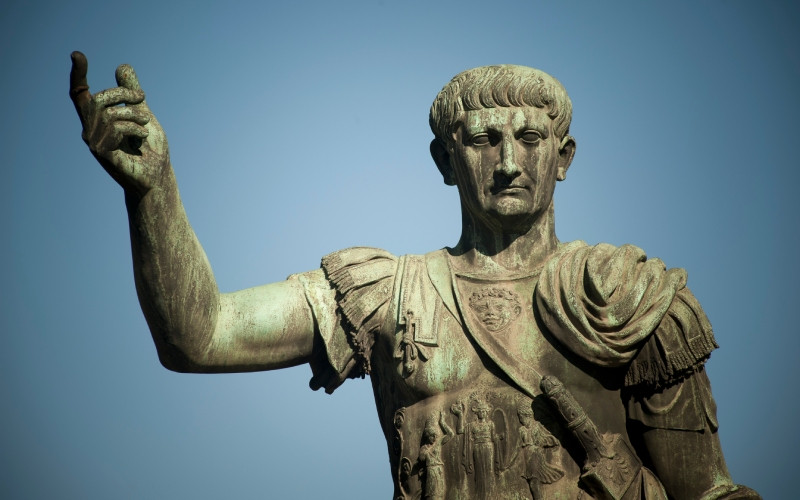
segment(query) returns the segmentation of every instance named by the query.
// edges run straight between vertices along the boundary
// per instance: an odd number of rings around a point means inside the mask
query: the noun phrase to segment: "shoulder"
[[[687,278],[685,269],[668,269],[660,259],[654,258],[649,259],[641,248],[631,245],[614,246],[606,243],[591,246],[582,241],[574,241],[561,245],[544,265],[537,285],[536,296],[541,307],[548,316],[555,315],[554,320],[583,323],[583,327],[610,331],[631,326],[631,322],[648,324],[654,328],[666,312],[677,291],[685,287]],[[561,310],[581,313],[580,317],[570,318],[559,316]],[[589,311],[592,317],[584,316]]]
[[[352,247],[331,253],[322,258],[321,266],[327,276],[332,282],[344,285],[350,285],[350,280],[363,281],[390,271],[392,275],[396,267],[398,258],[385,250],[369,247]]]
[[[546,295],[550,292],[558,292],[560,288],[569,287],[572,292],[586,295],[585,299],[590,300],[604,306],[624,302],[630,307],[638,306],[649,294],[661,299],[669,298],[686,286],[687,278],[686,270],[679,268],[668,268],[659,258],[648,258],[644,250],[634,245],[626,244],[619,247],[605,243],[592,246],[579,240],[560,245],[550,259],[544,264],[539,282],[539,288],[542,294]],[[557,297],[548,297],[554,301]]]
[[[399,258],[384,250],[368,247],[353,247],[329,254],[322,258],[321,265],[325,276],[337,293],[338,305],[347,323],[356,330],[361,329],[367,319],[390,299]]]
[[[658,258],[648,258],[644,250],[634,245],[628,244],[617,246],[606,243],[590,245],[580,239],[566,243],[561,243],[556,251],[546,263],[543,271],[548,274],[562,274],[569,275],[579,272],[587,275],[594,280],[611,283],[615,280],[634,278],[638,275],[632,273],[644,271],[650,276],[670,275],[685,285],[686,277],[685,270],[678,268],[667,269],[666,265]]]
[[[298,280],[304,287],[307,301],[313,313],[316,329],[314,351],[310,363],[312,370],[311,388],[315,390],[324,387],[326,392],[331,393],[347,379],[362,377],[371,372],[371,355],[375,331],[380,327],[389,305],[395,276],[397,271],[398,258],[382,249],[364,247],[354,247],[331,253],[322,258],[321,269],[290,276],[289,280]]]
[[[412,274],[417,270],[428,269],[428,273],[433,275],[430,280],[435,281],[443,271],[448,269],[445,250],[441,249],[433,251],[423,255],[412,254],[400,256],[396,256],[384,250],[370,247],[352,247],[329,254],[322,258],[321,266],[326,278],[342,298],[358,289],[366,287],[372,289],[379,288],[382,295],[390,294],[394,285],[394,281],[401,279],[403,274]]]
[[[346,320],[356,329],[360,328],[367,317],[390,298],[397,269],[399,258],[382,249],[367,247],[353,247],[329,254],[322,258],[321,266],[326,278],[337,293],[337,300]]]
[[[660,259],[648,257],[642,249],[632,245],[615,246],[607,244],[590,246],[580,240],[561,245],[551,259],[544,265],[535,294],[537,310],[548,330],[562,343],[577,355],[599,366],[616,367],[629,366],[626,385],[648,384],[655,386],[672,381],[702,364],[715,346],[709,323],[699,305],[686,287],[687,275],[684,269],[668,269]]]
[[[349,376],[368,374],[371,370],[371,353],[375,335],[382,326],[391,302],[393,288],[399,259],[387,251],[369,247],[353,247],[329,254],[322,259],[321,266],[326,278],[335,292],[337,311],[341,325],[354,352],[359,368]]]

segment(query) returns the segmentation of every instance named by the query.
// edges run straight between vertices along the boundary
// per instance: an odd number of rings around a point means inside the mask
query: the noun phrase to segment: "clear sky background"
[[[68,96],[69,52],[80,49],[88,55],[92,91],[113,86],[116,65],[132,64],[167,135],[183,201],[224,292],[259,285],[316,267],[324,254],[353,245],[378,246],[397,254],[422,253],[457,242],[460,222],[457,191],[444,185],[428,154],[427,110],[439,89],[457,72],[483,64],[510,63],[534,66],[553,74],[566,86],[575,106],[572,132],[579,146],[567,179],[556,190],[557,233],[562,241],[633,243],[672,266],[688,269],[690,286],[705,308],[721,346],[707,364],[719,409],[723,447],[733,477],[771,498],[792,498],[800,440],[798,293],[799,168],[800,10],[786,2],[490,2],[217,2],[10,2],[0,5],[0,133],[2,261],[0,372],[0,497],[9,499],[274,498],[390,498],[392,490],[386,447],[377,421],[369,380],[349,381],[332,396],[308,390],[308,366],[269,373],[221,375],[178,375],[160,367],[135,295],[122,190],[99,168],[80,138],[80,126]]]

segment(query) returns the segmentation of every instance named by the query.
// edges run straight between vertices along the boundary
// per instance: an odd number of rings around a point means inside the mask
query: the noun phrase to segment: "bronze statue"
[[[514,498],[683,499],[760,498],[756,492],[731,481],[720,448],[714,402],[703,365],[716,345],[708,319],[686,285],[686,271],[668,268],[636,247],[557,241],[554,228],[553,195],[556,181],[564,180],[577,146],[569,131],[572,103],[560,83],[542,71],[520,66],[488,66],[462,72],[444,87],[430,108],[431,154],[446,184],[458,187],[462,212],[462,232],[459,244],[423,255],[395,256],[380,249],[355,247],[324,256],[321,269],[294,275],[285,281],[227,294],[219,292],[210,266],[184,212],[169,159],[166,136],[147,105],[133,69],[125,64],[116,69],[117,87],[93,95],[88,92],[86,58],[74,52],[70,93],[83,125],[83,137],[96,159],[125,190],[138,296],[163,366],[179,372],[234,372],[276,369],[309,362],[313,371],[310,387],[331,393],[348,378],[371,376],[379,418],[389,447],[395,498]]]

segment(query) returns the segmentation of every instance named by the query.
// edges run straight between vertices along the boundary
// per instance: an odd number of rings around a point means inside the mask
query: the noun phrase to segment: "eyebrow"
[[[549,134],[548,128],[543,124],[539,122],[535,122],[531,123],[526,120],[522,127],[518,128],[514,132],[519,132],[527,130],[533,130],[539,133],[543,138],[547,138]],[[467,136],[471,136],[479,133],[496,130],[498,129],[491,124],[480,124],[482,125],[468,126],[464,126],[464,130]]]
[[[546,136],[548,132],[547,127],[540,123],[536,122],[534,123],[526,123],[522,129],[527,130],[534,130],[541,133],[544,136]]]
[[[533,130],[538,132],[545,138],[549,136],[547,122],[552,120],[546,115],[546,120],[538,119],[533,119],[526,114],[524,115],[523,126],[517,130]],[[469,124],[467,119],[461,119],[461,125],[467,134],[472,135],[476,133],[484,132],[490,130],[497,129],[492,123]],[[514,121],[512,118],[512,125]]]

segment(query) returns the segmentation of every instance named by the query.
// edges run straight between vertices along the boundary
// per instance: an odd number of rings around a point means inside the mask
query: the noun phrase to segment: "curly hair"
[[[488,297],[504,299],[519,307],[522,307],[516,294],[512,291],[496,287],[487,287],[477,291],[476,291],[469,297],[469,302],[472,307],[483,299]]]

